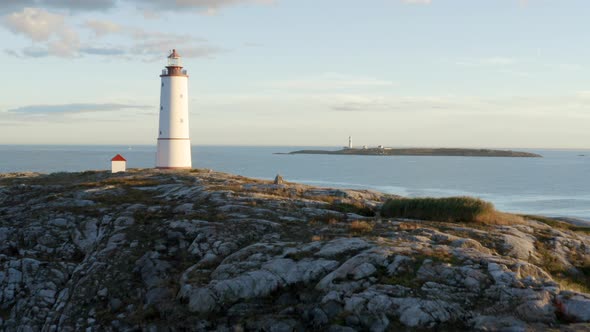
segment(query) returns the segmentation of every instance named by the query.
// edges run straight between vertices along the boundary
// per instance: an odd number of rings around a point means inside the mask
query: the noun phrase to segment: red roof
[[[116,155],[116,156],[111,159],[111,161],[126,161],[126,159],[119,154]]]

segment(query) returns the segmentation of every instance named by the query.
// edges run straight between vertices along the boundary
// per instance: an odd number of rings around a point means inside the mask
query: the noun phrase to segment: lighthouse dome
[[[168,57],[168,67],[182,67],[181,58],[180,56],[174,48],[171,53]]]

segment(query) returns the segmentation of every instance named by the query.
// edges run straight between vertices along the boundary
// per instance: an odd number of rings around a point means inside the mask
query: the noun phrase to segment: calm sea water
[[[408,196],[430,196],[439,197],[461,195],[475,196],[493,202],[499,209],[510,212],[531,213],[552,216],[579,218],[590,221],[590,150],[525,150],[541,154],[545,158],[426,157],[398,156],[281,155],[272,154],[276,152],[287,152],[310,147],[257,147],[193,146],[193,168],[207,168],[256,178],[271,179],[279,172],[286,180],[321,186],[374,189],[383,192]],[[0,172],[32,171],[41,172],[76,171],[110,169],[110,158],[120,152],[128,161],[128,167],[141,168],[153,167],[155,160],[155,146],[32,146],[0,145]]]

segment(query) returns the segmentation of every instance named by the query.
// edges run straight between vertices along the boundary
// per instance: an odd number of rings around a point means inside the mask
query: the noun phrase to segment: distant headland
[[[351,148],[347,147],[340,150],[301,150],[290,152],[284,154],[319,154],[342,155],[373,155],[396,156],[455,156],[478,157],[514,157],[537,158],[543,157],[541,155],[533,153],[517,151],[507,150],[477,149],[455,148],[390,148],[379,146],[381,147],[375,147]]]

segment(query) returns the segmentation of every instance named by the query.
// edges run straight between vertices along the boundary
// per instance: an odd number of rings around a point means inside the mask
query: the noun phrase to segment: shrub
[[[451,197],[447,198],[414,198],[392,199],[386,201],[381,210],[382,217],[392,217],[453,222],[476,222],[488,224],[512,224],[522,222],[522,218],[518,216],[499,212],[495,210],[493,204],[476,198],[468,197]]]

